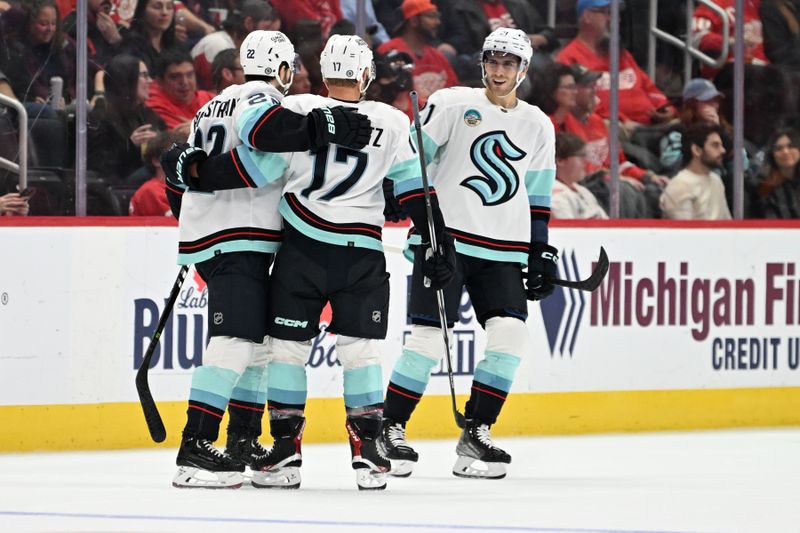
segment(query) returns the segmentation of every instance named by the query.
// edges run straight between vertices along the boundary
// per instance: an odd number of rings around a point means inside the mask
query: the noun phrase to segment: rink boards
[[[602,243],[612,263],[604,285],[592,294],[560,289],[543,304],[530,304],[531,349],[521,363],[508,405],[494,431],[498,434],[558,434],[730,427],[800,425],[800,274],[797,249],[800,225],[780,222],[761,227],[746,223],[605,223],[555,223],[549,240],[562,250],[560,268],[562,278],[587,278]],[[0,408],[0,451],[47,449],[101,449],[151,446],[134,388],[134,376],[178,270],[175,261],[176,228],[168,221],[119,219],[7,219],[0,222]],[[201,362],[206,333],[207,292],[200,277],[189,274],[150,372],[152,389],[170,434],[165,445],[174,445],[183,423],[192,368]],[[341,370],[335,355],[335,337],[322,332],[313,342],[308,361],[309,393],[307,441],[318,442],[344,439]],[[407,228],[393,227],[384,230],[392,289],[388,338],[382,344],[386,380],[410,329],[405,314],[410,265],[398,251]],[[455,384],[463,404],[486,340],[465,293],[453,341]],[[408,433],[413,437],[442,437],[456,434],[449,407],[448,380],[443,366],[436,371]]]

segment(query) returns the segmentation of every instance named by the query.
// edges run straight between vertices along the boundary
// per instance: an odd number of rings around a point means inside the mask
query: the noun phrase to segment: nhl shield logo
[[[480,124],[482,120],[481,114],[476,110],[470,109],[465,112],[464,117],[464,122],[469,126],[476,126]]]
[[[381,311],[373,311],[372,314],[372,321],[376,323],[380,323],[381,321],[381,315],[382,317]]]

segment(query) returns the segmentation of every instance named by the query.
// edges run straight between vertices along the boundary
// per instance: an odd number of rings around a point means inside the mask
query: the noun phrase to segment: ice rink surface
[[[427,531],[556,532],[746,532],[769,533],[800,532],[800,430],[761,430],[598,436],[495,439],[514,457],[507,479],[497,481],[460,479],[451,475],[455,442],[449,441],[414,442],[421,458],[413,477],[389,480],[389,488],[381,492],[358,492],[346,444],[304,446],[303,486],[297,491],[258,490],[246,485],[238,490],[173,489],[174,450],[0,455],[0,532],[103,532],[107,533],[293,531],[312,532],[423,532]]]

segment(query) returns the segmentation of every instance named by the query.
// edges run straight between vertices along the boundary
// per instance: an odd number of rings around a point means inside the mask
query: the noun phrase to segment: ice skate
[[[385,448],[385,456],[391,461],[391,469],[388,474],[397,477],[406,477],[410,476],[418,459],[418,454],[407,442],[405,436],[405,423],[396,422],[390,419],[384,419],[383,423],[381,439]]]
[[[227,440],[225,452],[233,459],[243,463],[248,466],[252,467],[253,462],[259,457],[266,455],[270,451],[260,444],[257,437],[234,434],[229,434]]]
[[[275,419],[271,420],[271,433],[275,440],[272,448],[263,455],[255,459],[251,466],[253,473],[251,482],[254,487],[261,488],[298,489],[301,483],[300,468],[302,464],[301,442],[305,424],[305,417],[292,417]]]
[[[359,416],[347,418],[346,427],[348,432],[352,458],[352,466],[356,473],[356,479],[359,490],[382,490],[386,488],[386,474],[391,468],[391,462],[383,455],[379,441],[381,434],[381,419],[376,417]]]
[[[243,483],[242,473],[245,468],[244,463],[236,460],[214,447],[210,440],[191,437],[185,437],[181,444],[176,461],[179,468],[172,480],[173,486],[179,488],[240,488]]]
[[[490,433],[490,426],[477,420],[468,419],[458,443],[456,450],[458,457],[453,469],[453,474],[460,477],[482,479],[500,479],[506,477],[506,465],[512,461],[510,455],[493,444]]]

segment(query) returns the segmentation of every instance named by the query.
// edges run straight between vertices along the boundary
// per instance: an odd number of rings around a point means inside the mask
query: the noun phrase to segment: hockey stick
[[[163,442],[166,438],[166,430],[151,393],[148,381],[148,372],[153,354],[176,301],[185,278],[189,269],[189,265],[183,265],[180,270],[173,286],[167,303],[160,317],[155,331],[143,358],[142,363],[136,374],[135,382],[141,405],[151,438],[158,443]]]
[[[418,96],[416,91],[411,91],[410,95],[412,102],[413,117],[417,140],[417,146],[420,163],[424,197],[426,206],[427,221],[431,242],[432,252],[435,256],[438,252],[438,244],[436,240],[428,178],[427,175],[418,103]],[[443,337],[453,412],[457,426],[463,429],[465,425],[465,417],[458,411],[455,393],[454,379],[448,333],[444,297],[442,289],[438,289],[436,292],[440,323]]]
[[[555,278],[547,280],[552,284],[568,288],[572,288],[584,291],[592,292],[598,287],[604,278],[609,268],[609,261],[606,252],[601,245],[600,254],[594,270],[590,276],[584,280],[578,280],[574,281]]]

